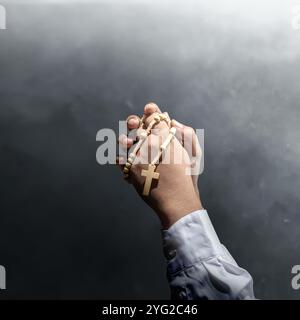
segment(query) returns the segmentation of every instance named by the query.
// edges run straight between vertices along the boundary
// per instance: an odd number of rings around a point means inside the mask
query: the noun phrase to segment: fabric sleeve
[[[239,267],[226,248],[220,242],[207,213],[206,210],[200,210],[191,213],[185,216],[178,221],[167,230],[162,231],[164,254],[167,260],[167,274],[170,286],[172,299],[190,300],[199,299],[227,300],[240,299],[255,299],[253,291],[253,281],[251,275],[244,269]]]

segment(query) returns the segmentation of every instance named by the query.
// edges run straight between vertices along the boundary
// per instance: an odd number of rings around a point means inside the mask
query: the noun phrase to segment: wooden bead
[[[126,162],[125,167],[128,167],[126,168],[130,169],[132,165],[128,162]]]
[[[144,131],[139,135],[141,136],[139,136],[141,140],[145,140],[146,139],[148,135],[146,131]]]
[[[130,162],[131,166],[134,160],[133,158],[128,158],[127,161],[129,164]]]
[[[174,127],[172,127],[169,132],[171,133],[169,134],[175,135],[176,133],[176,128]]]
[[[148,126],[147,130],[146,128],[147,135],[151,133],[151,130],[153,127],[157,122],[153,119]]]
[[[162,144],[160,147],[161,151],[165,151],[166,147],[166,146]]]
[[[170,116],[169,116],[168,112],[165,112],[163,113],[168,120],[170,120]]]
[[[125,167],[123,170],[124,173],[129,173],[129,169]]]
[[[160,122],[161,118],[160,119],[160,114],[159,116],[158,114],[154,116],[154,120],[157,122]]]

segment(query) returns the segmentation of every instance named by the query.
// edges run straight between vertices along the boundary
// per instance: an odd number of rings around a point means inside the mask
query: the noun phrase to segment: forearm
[[[178,221],[185,216],[189,214],[194,211],[203,210],[202,204],[198,194],[196,194],[194,189],[191,188],[190,192],[190,196],[188,199],[186,196],[187,192],[184,193],[184,200],[179,194],[175,195],[170,199],[161,199],[159,208],[156,212],[161,222],[163,230],[166,230],[170,228]]]
[[[252,279],[248,272],[238,266],[230,255],[221,244],[207,215],[201,204],[197,182],[199,171],[191,169],[200,165],[202,152],[194,129],[170,119],[167,113],[162,113],[157,105],[150,103],[145,106],[143,117],[130,116],[127,121],[128,130],[136,130],[136,138],[132,139],[126,136],[119,139],[120,144],[128,150],[128,160],[118,162],[128,182],[132,183],[145,202],[156,212],[162,224],[163,228],[168,230],[163,232],[165,254],[168,260],[168,275],[173,297],[177,297],[177,290],[186,296],[182,298],[193,299],[205,298],[212,299],[235,299],[254,298],[252,286]],[[156,154],[151,159],[152,151]],[[168,132],[167,138],[163,133]],[[161,158],[161,161],[157,161],[157,157]],[[146,163],[142,160],[148,159]],[[157,183],[152,183],[153,179]]]

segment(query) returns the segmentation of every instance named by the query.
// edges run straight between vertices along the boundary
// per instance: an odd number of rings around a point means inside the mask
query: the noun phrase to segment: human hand
[[[169,130],[167,123],[163,121],[158,123],[151,132],[147,139],[140,149],[131,167],[128,181],[132,183],[145,202],[156,212],[161,221],[163,228],[167,229],[178,220],[185,215],[196,210],[202,209],[197,183],[198,175],[192,175],[188,174],[191,168],[201,161],[201,149],[195,132],[192,128],[185,126],[172,119],[171,125],[176,128],[176,137],[171,142],[169,146],[169,163],[159,163],[156,170],[160,175],[158,183],[153,182],[149,196],[143,196],[142,193],[145,181],[145,177],[141,175],[142,170],[148,168],[148,164],[143,164],[146,156],[148,158],[151,153],[156,154],[161,144]],[[137,115],[128,117],[127,125],[129,132],[129,136],[121,135],[119,138],[119,143],[130,151],[134,146],[134,137],[139,135],[140,118]],[[146,105],[144,109],[143,126],[145,130],[154,118],[155,114],[161,113],[159,108],[154,102]],[[119,165],[123,171],[126,159],[119,159]],[[181,155],[181,162],[174,161],[174,156]]]

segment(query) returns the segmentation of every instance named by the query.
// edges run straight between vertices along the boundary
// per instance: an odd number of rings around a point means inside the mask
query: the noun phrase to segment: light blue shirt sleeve
[[[190,300],[201,299],[227,300],[240,299],[255,299],[253,291],[253,281],[251,275],[244,269],[239,267],[226,248],[220,242],[207,213],[206,210],[199,210],[191,213],[180,219],[167,230],[162,231],[164,254],[167,260],[167,274],[170,286],[172,299]]]

